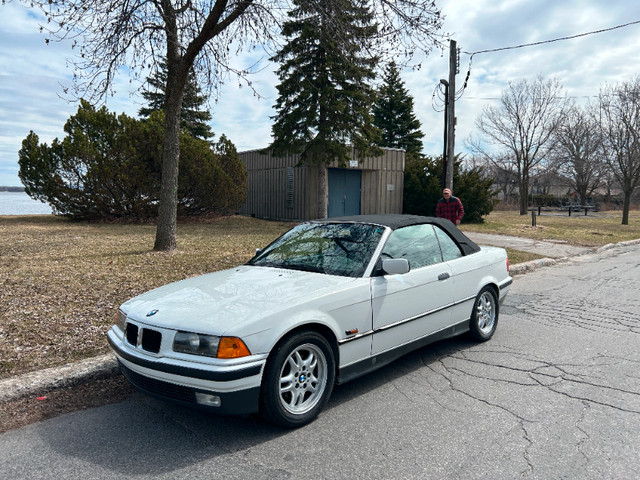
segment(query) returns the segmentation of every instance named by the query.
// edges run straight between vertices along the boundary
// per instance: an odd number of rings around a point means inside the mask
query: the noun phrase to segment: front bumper
[[[107,334],[108,343],[116,355],[121,370],[126,379],[138,389],[150,395],[157,397],[223,414],[246,414],[258,412],[261,377],[266,359],[254,360],[246,364],[226,366],[193,362],[158,356],[149,355],[130,345],[119,334],[119,330],[114,327]]]

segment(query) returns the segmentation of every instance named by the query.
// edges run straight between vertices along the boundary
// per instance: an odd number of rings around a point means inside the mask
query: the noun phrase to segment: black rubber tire
[[[260,413],[264,419],[279,426],[290,428],[300,427],[314,420],[329,400],[335,381],[335,360],[333,350],[328,342],[321,334],[311,331],[303,331],[292,334],[279,343],[271,354],[264,371],[260,399]]]
[[[487,286],[482,289],[476,298],[471,315],[470,322],[470,336],[476,341],[483,342],[491,339],[496,330],[498,324],[499,310],[499,305],[495,290],[491,287]]]

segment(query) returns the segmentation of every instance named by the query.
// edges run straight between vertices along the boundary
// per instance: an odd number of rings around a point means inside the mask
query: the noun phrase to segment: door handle
[[[438,279],[440,281],[448,279],[450,277],[449,273],[445,273],[447,272],[439,274]]]

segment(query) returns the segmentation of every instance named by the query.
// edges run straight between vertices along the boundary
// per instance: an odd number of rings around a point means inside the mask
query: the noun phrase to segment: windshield
[[[384,227],[376,225],[355,223],[305,223],[295,227],[280,237],[265,249],[248,262],[249,265],[275,267],[324,273],[331,275],[358,277],[362,276],[377,246],[384,231]]]

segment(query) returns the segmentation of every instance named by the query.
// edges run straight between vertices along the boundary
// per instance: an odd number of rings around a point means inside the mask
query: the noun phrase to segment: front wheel
[[[264,372],[261,395],[261,413],[267,420],[284,427],[299,427],[312,421],[326,404],[331,394],[335,378],[335,362],[332,348],[323,336],[315,332],[308,331],[295,334],[287,338],[277,346],[268,362]]]
[[[472,338],[477,341],[487,341],[492,337],[497,327],[498,321],[499,308],[495,292],[491,287],[484,287],[476,298],[470,320],[470,333]]]

